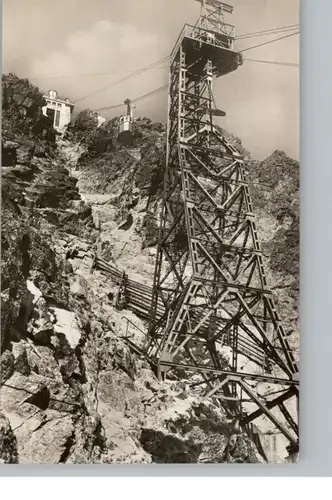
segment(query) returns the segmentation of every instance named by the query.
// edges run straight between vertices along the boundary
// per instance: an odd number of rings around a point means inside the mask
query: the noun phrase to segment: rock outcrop
[[[142,283],[151,283],[165,160],[165,127],[145,119],[138,120],[132,146],[114,146],[113,130],[117,121],[107,122],[98,127],[93,111],[83,114],[67,132],[65,141],[54,143],[54,135],[41,118],[42,94],[26,80],[9,75],[2,78],[5,89],[2,144],[3,157],[2,172],[1,368],[0,461],[11,463],[249,463],[264,461],[255,445],[227,416],[223,408],[204,401],[182,380],[158,381],[144,358],[130,351],[124,337],[133,338],[138,345],[145,345],[147,325],[127,309],[120,311],[112,307],[116,287],[104,273],[92,269],[95,253],[127,270]],[[272,230],[266,249],[271,256],[276,243],[285,246]],[[281,261],[271,268],[271,273],[284,268]],[[286,219],[277,212],[270,216],[284,223]]]
[[[8,419],[0,411],[0,464],[13,464],[18,463],[17,440],[12,430]]]

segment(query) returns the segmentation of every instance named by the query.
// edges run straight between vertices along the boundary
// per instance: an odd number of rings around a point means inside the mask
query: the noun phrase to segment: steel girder
[[[156,262],[150,320],[148,356],[158,363],[160,374],[172,370],[194,370],[201,380],[199,384],[213,400],[227,399],[230,414],[238,416],[244,426],[263,415],[289,440],[294,449],[298,446],[297,412],[285,405],[291,399],[298,398],[298,367],[276,309],[274,300],[267,284],[243,157],[226,139],[221,130],[213,122],[212,78],[236,69],[240,61],[237,53],[224,47],[217,48],[209,41],[195,40],[195,35],[184,33],[171,62],[170,73],[167,160],[164,183],[164,194]],[[256,368],[256,380],[260,394],[239,375],[244,373],[239,366],[244,354]],[[262,369],[269,374],[269,385],[275,383],[282,387],[277,398],[273,399],[264,396],[268,389],[261,379]],[[258,408],[245,416],[239,398],[243,391]],[[230,359],[225,359],[224,345],[232,347]],[[163,304],[165,312],[161,318],[157,313],[158,304]]]

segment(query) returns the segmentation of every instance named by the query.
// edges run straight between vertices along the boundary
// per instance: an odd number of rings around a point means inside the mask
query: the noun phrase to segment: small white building
[[[43,107],[43,114],[50,117],[53,121],[53,126],[56,131],[61,134],[64,134],[71,120],[71,116],[74,108],[74,104],[70,102],[68,98],[62,99],[58,97],[58,93],[54,90],[50,90],[47,95],[42,96],[46,99],[46,106]]]

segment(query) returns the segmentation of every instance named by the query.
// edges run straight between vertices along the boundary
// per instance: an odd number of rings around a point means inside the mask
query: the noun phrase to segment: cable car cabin
[[[134,117],[126,115],[128,116],[121,116],[119,122],[118,141],[125,144],[129,144],[132,143],[133,137],[133,118]]]

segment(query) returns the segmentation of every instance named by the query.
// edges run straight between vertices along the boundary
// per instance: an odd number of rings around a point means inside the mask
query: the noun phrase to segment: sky
[[[3,0],[3,73],[14,72],[20,77],[27,77],[44,92],[54,88],[62,96],[77,102],[75,113],[87,107],[93,109],[120,104],[127,98],[134,99],[167,83],[168,79],[167,61],[144,73],[86,98],[80,99],[99,89],[109,86],[126,76],[170,54],[180,31],[185,23],[195,24],[201,8],[196,0]],[[254,158],[259,160],[268,156],[276,149],[283,150],[295,159],[299,159],[299,68],[246,61],[238,70],[214,81],[214,92],[217,106],[228,113],[220,124],[230,132],[238,136]],[[228,23],[235,25],[237,35],[255,32],[299,23],[299,0],[227,0],[234,8],[234,13],[226,18]],[[295,63],[299,62],[299,36],[295,36],[245,52],[245,58]],[[167,118],[167,89],[147,99],[137,102],[135,116],[147,116],[154,120],[166,122]],[[275,35],[239,40],[235,48],[241,50],[283,35]],[[106,117],[120,113],[121,108],[115,112],[107,111],[101,114]]]

